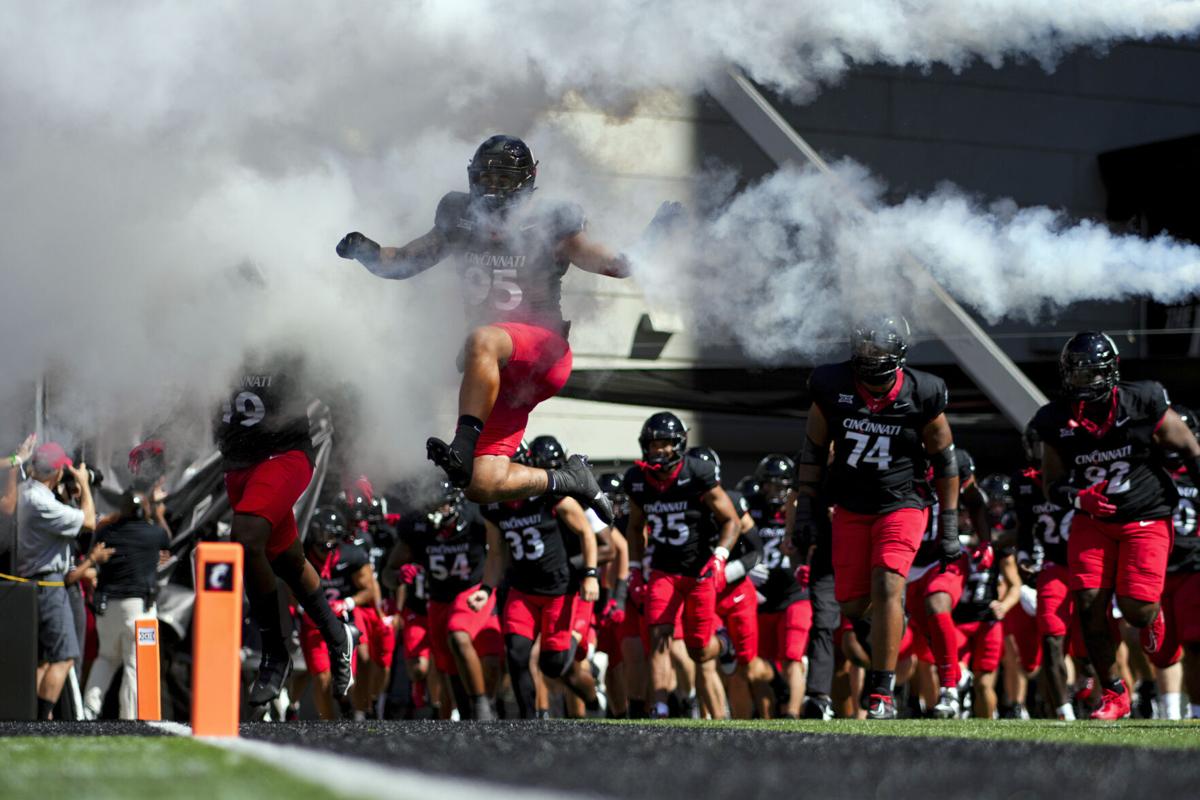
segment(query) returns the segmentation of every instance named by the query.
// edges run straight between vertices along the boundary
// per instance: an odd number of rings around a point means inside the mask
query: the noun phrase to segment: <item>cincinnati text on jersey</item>
[[[1090,453],[1077,455],[1074,460],[1074,464],[1081,465],[1103,463],[1118,459],[1127,457],[1132,454],[1133,446],[1131,443],[1120,448],[1102,451],[1096,450]]]

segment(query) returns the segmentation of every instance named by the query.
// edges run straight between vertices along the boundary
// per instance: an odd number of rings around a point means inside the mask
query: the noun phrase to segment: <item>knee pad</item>
[[[564,651],[543,651],[539,658],[539,668],[545,676],[553,678],[561,678],[568,672],[574,661],[574,647]]]

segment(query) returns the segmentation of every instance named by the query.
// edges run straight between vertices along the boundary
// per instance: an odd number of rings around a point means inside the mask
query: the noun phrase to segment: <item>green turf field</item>
[[[331,798],[330,791],[302,781],[253,759],[184,738],[107,736],[103,737],[0,737],[0,799],[33,798],[40,800],[74,797],[95,800],[106,798],[125,800],[144,797],[209,800],[258,799],[283,796],[293,800]]]
[[[812,720],[734,721],[717,722],[673,719],[650,724],[723,728],[756,729],[802,733],[868,735],[876,736],[943,737],[980,740],[1039,741],[1059,744],[1129,746],[1157,748],[1200,749],[1200,720],[1176,722],[1141,720],[1126,720],[1118,722],[1062,722],[1047,720],[1013,721],[963,720],[952,721],[916,719],[876,722],[864,720],[837,720],[826,722]]]

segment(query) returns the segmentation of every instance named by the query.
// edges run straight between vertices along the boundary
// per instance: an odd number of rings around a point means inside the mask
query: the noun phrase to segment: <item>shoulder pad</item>
[[[435,216],[435,227],[446,236],[452,235],[459,225],[460,220],[464,217],[469,196],[463,192],[449,192],[441,200],[438,205]]]
[[[948,390],[943,379],[933,374],[919,370],[915,370],[905,367],[906,377],[914,381],[914,402],[928,418],[932,419],[944,412],[948,404]]]

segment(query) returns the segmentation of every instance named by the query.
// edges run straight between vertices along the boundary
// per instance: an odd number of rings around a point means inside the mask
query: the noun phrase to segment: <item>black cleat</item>
[[[613,508],[611,502],[602,490],[592,472],[586,457],[577,454],[569,457],[562,469],[547,470],[551,483],[550,494],[561,497],[566,496],[576,500],[585,508],[591,508],[605,524],[611,524],[613,520]]]
[[[253,706],[262,706],[276,699],[280,694],[285,683],[290,675],[292,667],[291,659],[285,651],[277,654],[265,652],[261,659],[258,673],[249,691],[248,698],[248,703]]]
[[[897,719],[897,712],[893,695],[887,694],[874,693],[870,695],[869,702],[867,709],[867,718],[874,720],[892,720]]]
[[[330,644],[331,680],[332,695],[336,698],[344,698],[348,696],[350,690],[354,683],[354,677],[352,668],[353,658],[358,632],[353,626],[343,623],[345,632],[345,646],[337,650]]]
[[[831,699],[825,695],[808,695],[804,701],[802,711],[802,718],[826,721],[834,719],[835,714]]]
[[[455,487],[462,489],[467,487],[471,481],[473,470],[473,462],[464,460],[449,444],[435,437],[431,437],[426,441],[427,458],[446,473],[448,481]]]

